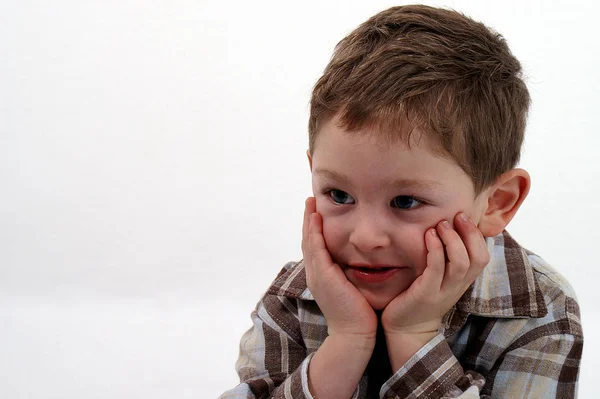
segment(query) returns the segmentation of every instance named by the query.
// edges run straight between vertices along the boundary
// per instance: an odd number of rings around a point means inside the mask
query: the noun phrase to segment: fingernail
[[[441,224],[443,228],[448,229],[450,229],[450,225],[448,221],[443,221]]]
[[[459,215],[459,219],[464,222],[469,222],[469,220],[465,214],[466,213],[460,213]]]
[[[437,238],[437,233],[435,229],[431,229],[430,232],[431,235],[435,238]]]

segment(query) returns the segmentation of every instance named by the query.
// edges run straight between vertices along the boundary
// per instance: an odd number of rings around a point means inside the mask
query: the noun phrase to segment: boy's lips
[[[382,269],[394,268],[398,268],[402,267],[397,265],[381,264],[367,264],[358,263],[354,264],[348,264],[348,267],[352,268],[373,269]]]
[[[348,264],[348,272],[354,279],[369,283],[377,283],[382,282],[388,279],[398,272],[402,267],[397,265],[377,264]]]

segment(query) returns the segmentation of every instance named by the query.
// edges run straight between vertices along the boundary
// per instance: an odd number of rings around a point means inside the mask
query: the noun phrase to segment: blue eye
[[[337,204],[352,204],[354,203],[354,199],[347,193],[343,191],[335,189],[333,189],[329,191],[329,195],[333,202]]]
[[[417,207],[422,204],[422,202],[413,197],[409,196],[396,196],[391,202],[391,206],[394,207],[402,209],[412,209]]]

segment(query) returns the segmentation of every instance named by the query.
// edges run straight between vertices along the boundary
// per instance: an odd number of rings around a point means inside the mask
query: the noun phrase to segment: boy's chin
[[[370,306],[376,311],[383,311],[387,305],[391,302],[393,298],[386,298],[379,296],[373,296],[365,295],[365,297]]]
[[[358,287],[359,291],[367,301],[372,308],[376,311],[383,311],[388,305],[394,299],[403,291],[386,289],[371,290],[364,287]]]

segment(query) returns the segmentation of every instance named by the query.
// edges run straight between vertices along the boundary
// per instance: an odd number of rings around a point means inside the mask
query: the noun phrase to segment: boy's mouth
[[[386,270],[390,269],[399,268],[399,266],[391,265],[378,264],[374,265],[362,264],[348,264],[349,269],[350,268],[363,270],[369,272],[374,272]]]
[[[385,281],[402,268],[397,266],[383,265],[356,265],[348,265],[348,270],[350,274],[354,279],[369,283],[377,283]]]
[[[393,268],[394,267],[371,267],[353,266],[349,266],[352,268],[362,272],[371,273],[378,273],[386,271]]]

